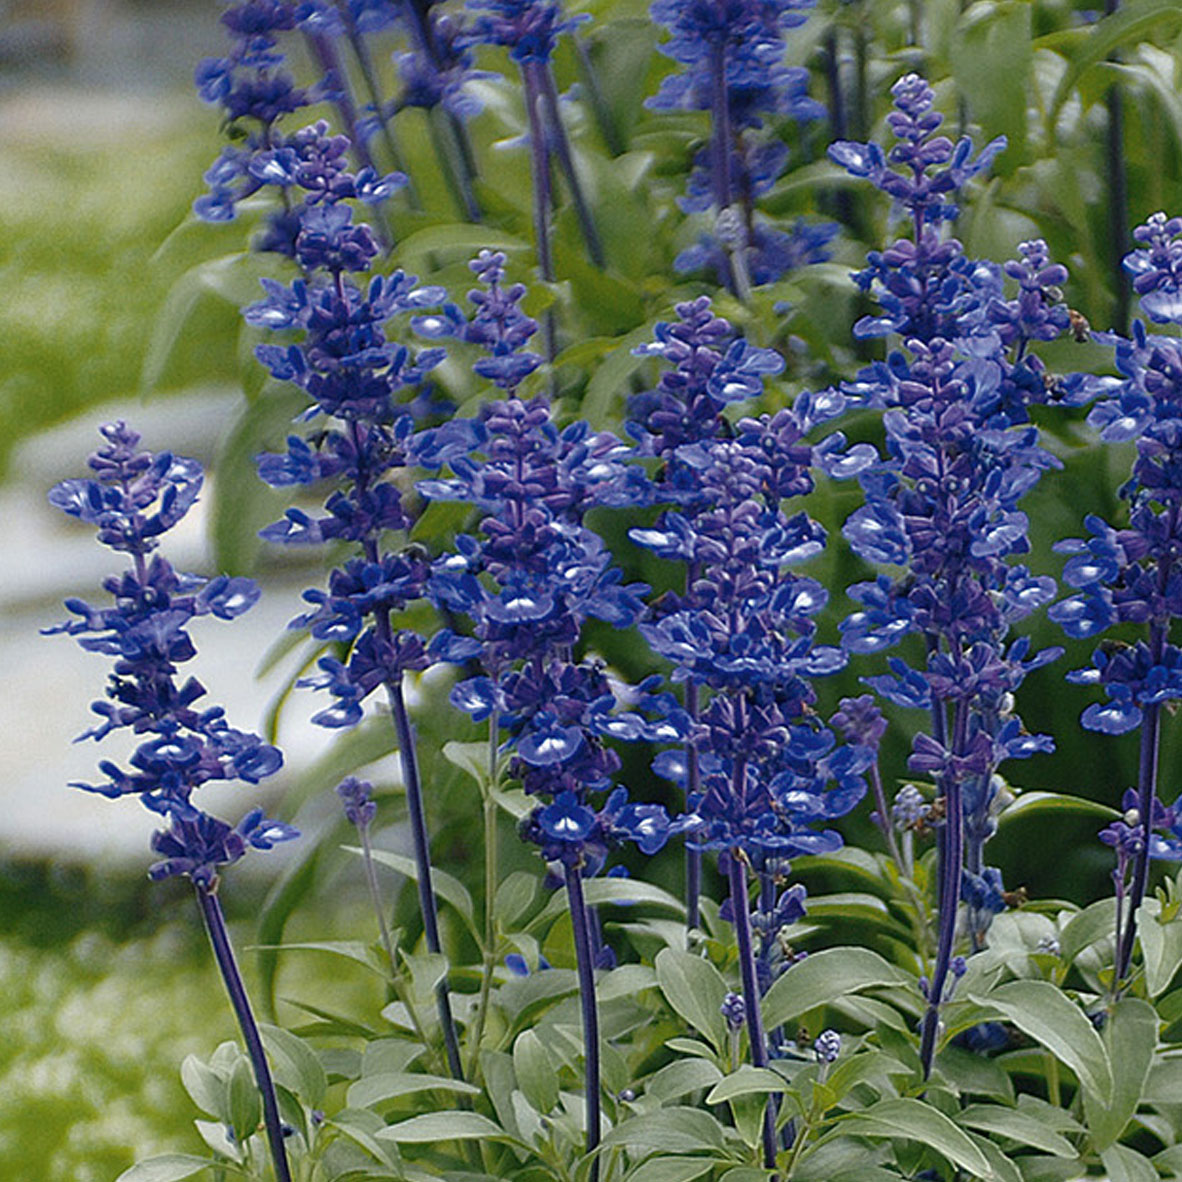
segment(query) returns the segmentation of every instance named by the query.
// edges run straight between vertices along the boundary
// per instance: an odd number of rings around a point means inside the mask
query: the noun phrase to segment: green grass
[[[182,234],[155,260],[157,250],[188,215],[192,200],[202,189],[201,175],[218,152],[217,120],[194,104],[169,116],[167,103],[146,130],[141,121],[94,136],[65,136],[50,123],[42,132],[29,128],[0,149],[0,319],[0,474],[15,442],[95,404],[136,393],[153,323],[177,273],[220,241],[216,233]],[[190,326],[190,335],[161,385],[174,388],[195,380],[229,380],[237,370],[232,348],[225,357],[224,341],[232,341],[237,312],[212,300]],[[226,231],[241,241],[241,231],[233,226]]]

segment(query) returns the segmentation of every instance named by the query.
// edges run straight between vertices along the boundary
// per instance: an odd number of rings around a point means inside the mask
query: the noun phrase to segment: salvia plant
[[[58,484],[49,498],[133,563],[106,583],[109,607],[69,599],[66,632],[117,661],[91,738],[130,727],[140,745],[84,790],[139,799],[162,819],[151,878],[190,878],[243,1039],[183,1068],[208,1151],[146,1159],[123,1182],[204,1178],[606,1182],[1143,1179],[1182,1176],[1178,1059],[1181,878],[1154,880],[1153,862],[1182,861],[1182,797],[1169,801],[1168,727],[1182,677],[1174,624],[1182,609],[1182,216],[1148,215],[1122,260],[1146,322],[1096,333],[1072,305],[1078,282],[1031,217],[988,220],[1008,138],[981,140],[972,103],[927,79],[906,51],[866,69],[867,4],[817,6],[809,0],[656,0],[648,13],[536,0],[472,0],[466,6],[357,0],[236,0],[221,15],[230,47],[196,67],[199,96],[220,110],[228,140],[193,207],[204,223],[244,223],[251,294],[240,301],[250,405],[229,449],[288,503],[260,540],[304,551],[317,569],[277,653],[301,653],[280,696],[313,690],[327,753],[311,777],[341,823],[294,790],[273,805],[308,829],[268,907],[267,1004],[274,1009],[274,960],[311,948],[370,970],[382,985],[374,1011],[323,993],[292,1004],[310,1023],[292,1030],[255,1023],[218,899],[223,867],[296,834],[254,807],[234,826],[200,811],[194,793],[208,780],[260,781],[281,770],[278,748],[231,725],[178,666],[194,657],[194,616],[238,617],[260,593],[246,576],[180,574],[156,550],[198,497],[200,468],[110,424],[87,478]],[[1136,781],[1026,790],[1008,779],[1074,740],[1038,731],[1047,715],[1032,684],[1117,744],[1137,732]],[[1002,826],[1040,826],[1038,846],[1066,858],[1062,826],[1073,814],[1104,825],[1088,853],[1114,887],[1086,904],[1032,896],[996,837]],[[327,884],[333,834],[347,825],[373,915],[363,939],[281,942],[289,912]],[[1095,471],[1132,469],[1066,539],[1039,528],[1038,508],[1084,448]],[[1119,13],[1077,35],[1097,63],[1119,44]],[[845,318],[819,351],[802,306]],[[975,5],[962,23],[999,21],[1015,7]],[[864,118],[875,89],[889,107],[881,130]],[[1015,226],[1000,261],[979,254]],[[1046,101],[1054,116],[1078,77]]]

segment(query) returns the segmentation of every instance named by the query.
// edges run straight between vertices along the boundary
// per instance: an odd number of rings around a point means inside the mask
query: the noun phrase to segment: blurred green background
[[[186,220],[220,142],[216,117],[190,94],[193,64],[222,46],[216,2],[62,1],[0,5],[0,536],[10,558],[0,576],[0,715],[6,750],[0,757],[0,1177],[16,1182],[106,1182],[147,1152],[199,1148],[177,1072],[185,1053],[207,1055],[233,1030],[184,886],[146,883],[148,817],[123,813],[109,824],[65,781],[86,776],[94,751],[68,747],[105,675],[103,664],[35,631],[59,618],[61,596],[93,588],[107,563],[86,535],[52,519],[43,498],[52,482],[80,471],[97,424],[118,413],[144,423],[150,446],[174,446],[214,466],[214,492],[184,551],[191,564],[227,563],[263,578],[272,604],[226,676],[213,639],[212,699],[238,694],[237,726],[254,727],[293,669],[289,657],[256,692],[248,676],[297,604],[302,571],[249,543],[249,529],[272,513],[241,462],[257,439],[280,432],[290,404],[243,398],[260,393],[231,298],[254,283],[202,267],[246,241],[242,226],[207,228]],[[883,115],[890,83],[909,67],[926,70],[952,123],[1011,138],[994,178],[976,192],[958,231],[973,254],[1004,260],[1023,238],[1039,233],[1073,272],[1066,298],[1099,329],[1123,319],[1114,263],[1128,247],[1109,226],[1113,165],[1107,154],[1111,86],[1119,82],[1129,227],[1182,191],[1182,103],[1178,102],[1182,12],[1175,3],[1133,3],[1097,30],[1083,4],[942,0],[929,4],[826,1],[793,43],[823,99],[822,54],[835,52],[850,103],[850,136],[866,135]],[[593,338],[588,363],[619,357],[697,283],[672,280],[667,262],[693,235],[671,200],[682,186],[695,120],[642,111],[638,100],[671,65],[655,56],[644,3],[590,5],[615,31],[588,34],[605,75],[631,85],[619,105],[627,168],[582,126],[582,151],[618,215],[607,219],[608,275],[580,264],[573,226],[560,226],[559,259]],[[720,303],[754,338],[790,346],[789,391],[848,375],[873,350],[852,348],[846,329],[860,312],[845,276],[885,233],[889,212],[823,162],[824,126],[793,139],[793,168],[764,204],[774,216],[834,215],[842,199],[849,226],[833,260],[761,293],[751,309]],[[1134,775],[1135,742],[1084,734],[1074,725],[1087,697],[1061,674],[1087,660],[1084,645],[1028,681],[1021,706],[1029,728],[1058,735],[1058,753],[1007,769],[1019,787],[1056,789],[1114,803]],[[237,876],[226,902],[241,945],[259,940],[257,922],[310,895],[288,933],[318,939],[363,933],[354,868],[331,851],[302,873],[299,854]],[[1080,414],[1040,414],[1066,466],[1025,503],[1034,527],[1033,569],[1055,574],[1054,539],[1079,535],[1084,512],[1114,513],[1129,454],[1092,445]],[[1087,901],[1107,891],[1108,853],[1094,841],[1095,820],[1015,820],[990,847],[1011,888],[1024,884],[1032,897]],[[296,709],[283,737],[293,757],[283,808],[332,851],[336,819],[314,790],[387,751],[385,736],[354,735],[333,755]],[[254,987],[344,1010],[377,1001],[365,975],[342,981],[311,957],[287,956],[276,984],[273,963],[245,956]],[[465,811],[471,803],[455,775],[435,765],[434,823],[442,865],[480,873]],[[527,193],[506,156],[490,181],[491,219],[501,233],[528,233]],[[564,381],[567,411],[586,398],[601,424],[616,422],[634,365],[609,383],[585,383],[573,358]],[[1056,372],[1108,364],[1105,349],[1063,340],[1044,351]],[[815,569],[834,588],[866,575],[835,545]],[[1179,728],[1166,727],[1162,797],[1182,791]],[[854,491],[820,491],[811,508],[836,534]],[[884,753],[887,784],[899,782],[909,742],[905,719]],[[476,136],[486,145],[514,130],[509,106],[483,115]],[[606,633],[596,643],[623,667],[640,668],[627,644]],[[442,251],[439,275],[463,292],[462,256]],[[435,741],[462,730],[443,708],[424,726]],[[824,706],[859,688],[851,673],[824,686]],[[414,231],[455,222],[445,209],[406,220]],[[847,827],[851,840],[875,840],[864,815]],[[1062,643],[1055,629],[1034,623],[1037,643]],[[669,859],[655,872],[672,886],[679,870]],[[854,420],[848,433],[870,438],[871,425]],[[637,572],[658,583],[663,573],[640,562]],[[435,256],[420,248],[413,263],[430,268]],[[847,606],[836,593],[829,631]]]

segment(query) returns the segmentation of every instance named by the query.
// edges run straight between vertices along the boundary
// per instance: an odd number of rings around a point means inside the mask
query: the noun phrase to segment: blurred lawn
[[[0,861],[0,1177],[7,1182],[109,1182],[141,1156],[168,1149],[201,1150],[191,1124],[194,1111],[179,1082],[179,1063],[190,1051],[206,1056],[234,1030],[188,891],[170,895],[141,878]],[[161,261],[152,257],[186,216],[203,172],[219,149],[216,122],[187,99],[153,104],[96,93],[46,90],[5,96],[0,108],[0,285],[0,475],[19,440],[99,403],[136,392],[155,317],[190,249],[207,257],[212,240],[178,233]],[[162,387],[233,379],[236,358],[223,356],[237,326],[237,311],[212,299],[201,307]]]
[[[216,122],[196,104],[162,101],[149,118],[136,118],[133,100],[96,93],[48,90],[19,98],[9,97],[0,109],[4,124],[0,154],[0,328],[0,473],[19,439],[72,416],[88,406],[136,392],[155,317],[180,269],[217,248],[218,235],[177,233],[160,259],[152,257],[184,219],[201,187],[201,175],[220,150]],[[210,299],[191,323],[183,346],[160,385],[167,388],[235,378],[236,358],[213,346],[233,339],[238,313],[229,305]],[[242,238],[236,226],[228,243]]]

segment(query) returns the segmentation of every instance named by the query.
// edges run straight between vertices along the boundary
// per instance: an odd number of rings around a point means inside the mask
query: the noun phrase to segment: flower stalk
[[[251,1062],[262,1103],[264,1125],[277,1182],[292,1182],[292,1175],[287,1156],[283,1127],[278,1108],[276,1092],[259,1030],[233,951],[217,891],[218,882],[216,878],[211,882],[194,880],[194,887],[205,927],[233,1010]]]

